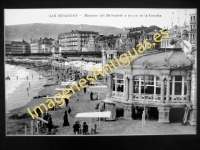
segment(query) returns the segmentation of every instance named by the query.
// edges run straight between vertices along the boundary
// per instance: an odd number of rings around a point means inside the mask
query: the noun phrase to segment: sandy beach
[[[96,121],[97,127],[97,136],[100,135],[143,135],[141,134],[147,135],[151,135],[151,134],[155,135],[178,134],[196,134],[196,126],[189,126],[191,125],[184,126],[180,123],[175,123],[165,124],[159,123],[154,120],[146,120],[146,124],[142,130],[142,120],[127,120],[120,116],[117,121]],[[53,124],[59,125],[58,132],[54,135],[74,135],[73,130],[73,125],[76,120],[80,120],[81,125],[85,121],[89,126],[90,120],[86,118],[80,119],[82,118],[75,118],[75,114],[82,112],[88,112],[95,111],[95,107],[99,100],[90,100],[90,96],[89,93],[84,94],[83,89],[79,92],[80,99],[77,103],[76,96],[77,95],[73,95],[70,99],[68,106],[72,109],[71,113],[68,117],[69,122],[70,126],[63,127],[63,122],[64,112],[68,109],[64,106],[55,110],[49,110],[48,113],[52,114],[52,118]],[[46,98],[40,98],[34,99],[32,98],[30,102],[26,105],[20,108],[15,109],[10,111],[6,116],[7,130],[7,135],[24,135],[25,131],[25,124],[27,127],[27,134],[30,135],[30,121],[32,120],[31,116],[27,112],[26,108],[33,108],[37,105],[46,101]],[[61,81],[59,81],[58,85],[43,87],[44,84],[52,84],[56,82],[56,80],[46,80],[44,78],[42,84],[38,85],[38,89],[31,94],[31,98],[38,95],[48,95],[53,96],[59,92],[54,89],[60,86]],[[17,119],[17,113],[21,108],[24,115],[21,119]],[[37,71],[37,68],[31,68],[38,73],[41,74],[47,73],[44,71]],[[104,100],[107,94],[100,94],[100,100]],[[54,72],[52,75],[57,78],[55,75],[60,74],[59,72]],[[35,128],[36,126],[36,118],[34,121]],[[33,135],[38,135],[35,131]],[[39,133],[42,135],[47,135],[43,133]],[[50,73],[45,75],[47,76],[51,74]]]

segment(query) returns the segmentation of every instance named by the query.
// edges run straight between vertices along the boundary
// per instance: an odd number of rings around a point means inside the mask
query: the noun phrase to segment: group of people
[[[73,130],[75,135],[82,134],[86,135],[87,133],[88,135],[88,124],[87,126],[86,122],[83,122],[82,126],[80,122],[81,121],[76,121],[74,125],[73,126]]]
[[[48,128],[48,132],[52,132],[51,131],[53,127],[53,124],[51,114],[47,113],[44,113],[43,119],[47,121],[48,123],[47,124],[45,123],[42,125],[45,126]]]

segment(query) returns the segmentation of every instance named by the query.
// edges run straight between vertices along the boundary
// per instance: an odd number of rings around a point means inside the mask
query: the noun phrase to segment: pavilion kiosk
[[[110,111],[111,113],[110,118],[106,118],[105,120],[116,120],[116,107],[115,102],[112,101],[112,100],[104,99],[106,100],[102,100],[100,105],[100,109],[103,109],[105,111]]]
[[[93,125],[91,125],[95,123],[96,122],[92,123],[92,118],[110,118],[111,116],[111,112],[109,111],[105,111],[103,112],[85,112],[76,114],[76,116],[74,117],[79,118],[88,118],[90,123],[89,124],[89,133],[91,130]]]

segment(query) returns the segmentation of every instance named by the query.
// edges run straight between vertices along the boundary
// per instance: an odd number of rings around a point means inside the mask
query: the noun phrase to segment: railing
[[[145,94],[137,94],[133,93],[133,102],[143,102],[141,103],[148,102],[161,103],[161,95]],[[187,99],[187,95],[183,96],[179,95],[170,95],[169,99],[169,103],[180,103],[178,104],[182,103],[181,104],[189,103],[191,102]],[[168,103],[166,101],[166,96],[164,96],[164,103]]]
[[[112,98],[121,99],[125,99],[125,92],[121,92],[113,91],[111,92],[111,96]]]
[[[190,23],[196,23],[196,20],[190,20]]]
[[[133,94],[133,101],[136,102],[134,101],[139,102],[154,102],[159,103],[161,99],[161,96],[160,95],[146,94]]]
[[[187,95],[183,96],[179,95],[170,95],[169,102],[170,103],[189,103],[191,102],[187,99]]]

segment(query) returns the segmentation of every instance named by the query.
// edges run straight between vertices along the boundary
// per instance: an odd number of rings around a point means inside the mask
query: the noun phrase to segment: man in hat
[[[83,124],[83,133],[84,135],[88,133],[88,126],[85,121]]]
[[[78,134],[80,126],[79,128],[79,125],[77,120],[73,126],[74,131],[74,135]]]
[[[84,89],[84,94],[86,94],[86,87],[82,88]]]
[[[71,108],[69,107],[68,107],[68,112],[69,116],[71,112]]]
[[[93,92],[91,91],[90,95],[90,99],[93,100]]]

